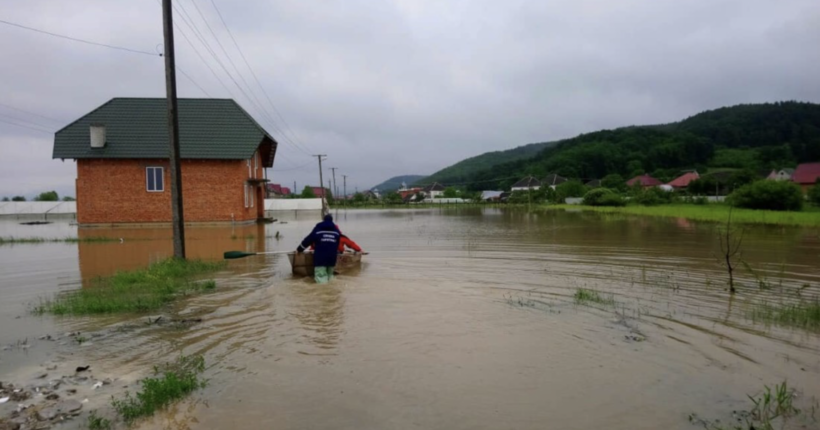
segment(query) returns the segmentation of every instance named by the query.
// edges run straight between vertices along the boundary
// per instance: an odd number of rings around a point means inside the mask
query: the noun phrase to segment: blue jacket
[[[309,235],[303,240],[297,250],[298,252],[302,252],[312,244],[315,246],[314,257],[314,266],[335,266],[337,258],[339,241],[341,234],[337,226],[331,221],[322,221],[316,225]]]

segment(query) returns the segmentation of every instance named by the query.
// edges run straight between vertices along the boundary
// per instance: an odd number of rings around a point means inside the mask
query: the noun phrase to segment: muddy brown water
[[[218,291],[182,301],[170,312],[204,319],[187,329],[159,327],[107,336],[71,353],[73,357],[111,373],[133,373],[181,353],[201,353],[206,357],[209,386],[138,426],[142,428],[183,429],[257,428],[286,429],[390,429],[419,428],[446,429],[626,429],[691,428],[688,413],[719,419],[750,404],[746,396],[786,379],[806,397],[820,397],[820,334],[808,330],[769,326],[746,317],[752,303],[796,300],[794,290],[805,285],[803,297],[820,295],[820,231],[787,227],[753,227],[746,230],[743,258],[773,288],[761,290],[757,279],[740,268],[741,291],[732,299],[724,289],[725,276],[716,262],[716,224],[575,212],[527,213],[494,209],[435,209],[410,211],[352,211],[336,213],[339,226],[369,252],[360,271],[339,277],[327,287],[291,276],[286,256],[268,255],[235,260],[218,276]],[[123,237],[120,242],[0,246],[0,346],[26,339],[35,344],[40,335],[78,330],[93,333],[138,317],[59,318],[29,315],[26,309],[40,297],[83,286],[91,279],[120,269],[142,267],[171,254],[169,229],[99,229],[79,231],[79,237]],[[263,226],[190,228],[187,233],[189,256],[217,260],[226,250],[292,250],[316,219],[302,216]],[[56,352],[35,347],[0,351],[0,380],[27,373]],[[64,223],[28,227],[2,219],[0,236],[77,236],[76,228]],[[577,288],[595,289],[614,298],[614,307],[577,306],[572,300]]]

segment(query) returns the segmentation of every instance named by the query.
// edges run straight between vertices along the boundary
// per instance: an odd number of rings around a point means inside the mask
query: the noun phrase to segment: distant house
[[[667,185],[674,189],[684,189],[688,187],[691,182],[695,180],[700,178],[699,174],[695,171],[691,172],[687,172],[671,181]]]
[[[481,197],[481,201],[490,202],[496,202],[500,200],[501,194],[504,192],[500,191],[482,191]]]
[[[631,187],[637,185],[639,185],[644,188],[649,188],[658,186],[662,185],[662,182],[655,178],[654,178],[647,174],[637,176],[627,181],[626,184]]]
[[[541,186],[541,181],[538,180],[531,176],[522,179],[512,185],[511,190],[516,191],[539,190]]]
[[[503,203],[507,202],[511,194],[510,192],[503,192],[499,197],[499,201]]]
[[[601,180],[599,179],[594,179],[589,181],[584,185],[587,187],[592,188],[596,188],[601,187]]]
[[[791,180],[794,173],[795,169],[788,168],[784,168],[779,170],[772,170],[765,179],[780,181],[786,181]]]
[[[166,98],[114,98],[56,132],[54,140],[53,159],[75,159],[77,166],[77,177],[75,183],[77,202],[77,220],[80,225],[131,223],[167,223],[172,220],[167,112]],[[178,99],[183,209],[185,222],[252,222],[264,216],[265,169],[273,166],[277,143],[250,115],[231,99]]]
[[[422,191],[422,187],[417,187],[409,188],[409,189],[405,187],[404,189],[400,189],[398,192],[404,202],[408,197],[412,198],[414,196],[418,193]]]
[[[809,188],[815,185],[820,177],[820,162],[813,163],[805,163],[798,165],[793,174],[791,180],[801,186],[801,187],[805,193]]]
[[[549,174],[541,181],[542,185],[548,186],[554,190],[556,186],[560,184],[568,181],[568,179],[557,174]]]
[[[292,193],[291,189],[288,187],[284,187],[284,185],[281,189],[283,197],[287,197],[291,195]]]
[[[422,192],[424,193],[427,198],[436,198],[444,194],[445,186],[435,181],[434,183],[423,188]]]
[[[327,188],[321,187],[316,187],[310,186],[311,189],[316,198],[325,198],[328,194],[329,196],[329,191]]]

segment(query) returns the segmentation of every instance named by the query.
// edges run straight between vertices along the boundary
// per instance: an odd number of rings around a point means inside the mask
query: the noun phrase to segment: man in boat
[[[336,263],[340,241],[341,233],[337,226],[333,223],[332,215],[326,214],[322,222],[316,224],[310,234],[301,242],[296,251],[298,253],[302,253],[308,247],[312,245],[315,247],[314,258],[313,257],[314,265],[315,281],[319,284],[324,284],[330,281],[333,277],[333,271]]]
[[[347,236],[345,234],[341,234],[339,244],[338,250],[339,254],[343,254],[347,248],[352,250],[357,253],[363,252],[360,246]],[[313,251],[314,249],[314,244],[310,244],[310,250]]]

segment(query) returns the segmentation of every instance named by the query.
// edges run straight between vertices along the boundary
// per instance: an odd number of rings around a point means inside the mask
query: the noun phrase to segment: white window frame
[[[247,185],[243,185],[244,191],[244,200],[245,208],[248,208],[249,206],[249,198],[248,187]]]
[[[145,171],[146,173],[145,180],[146,192],[164,192],[164,168],[160,166],[147,166]],[[160,175],[162,179],[162,187],[158,189],[157,186],[155,173],[156,169],[159,169]],[[154,183],[155,189],[153,190],[149,189],[149,185],[148,181],[149,175],[149,171],[154,177]]]
[[[255,187],[250,185],[249,184],[250,202],[250,207],[252,208],[254,207],[255,195]]]
[[[257,151],[254,155],[254,175],[256,176],[259,166],[259,154]]]
[[[247,160],[248,174],[248,178],[252,178],[251,161],[251,159],[249,159]]]

